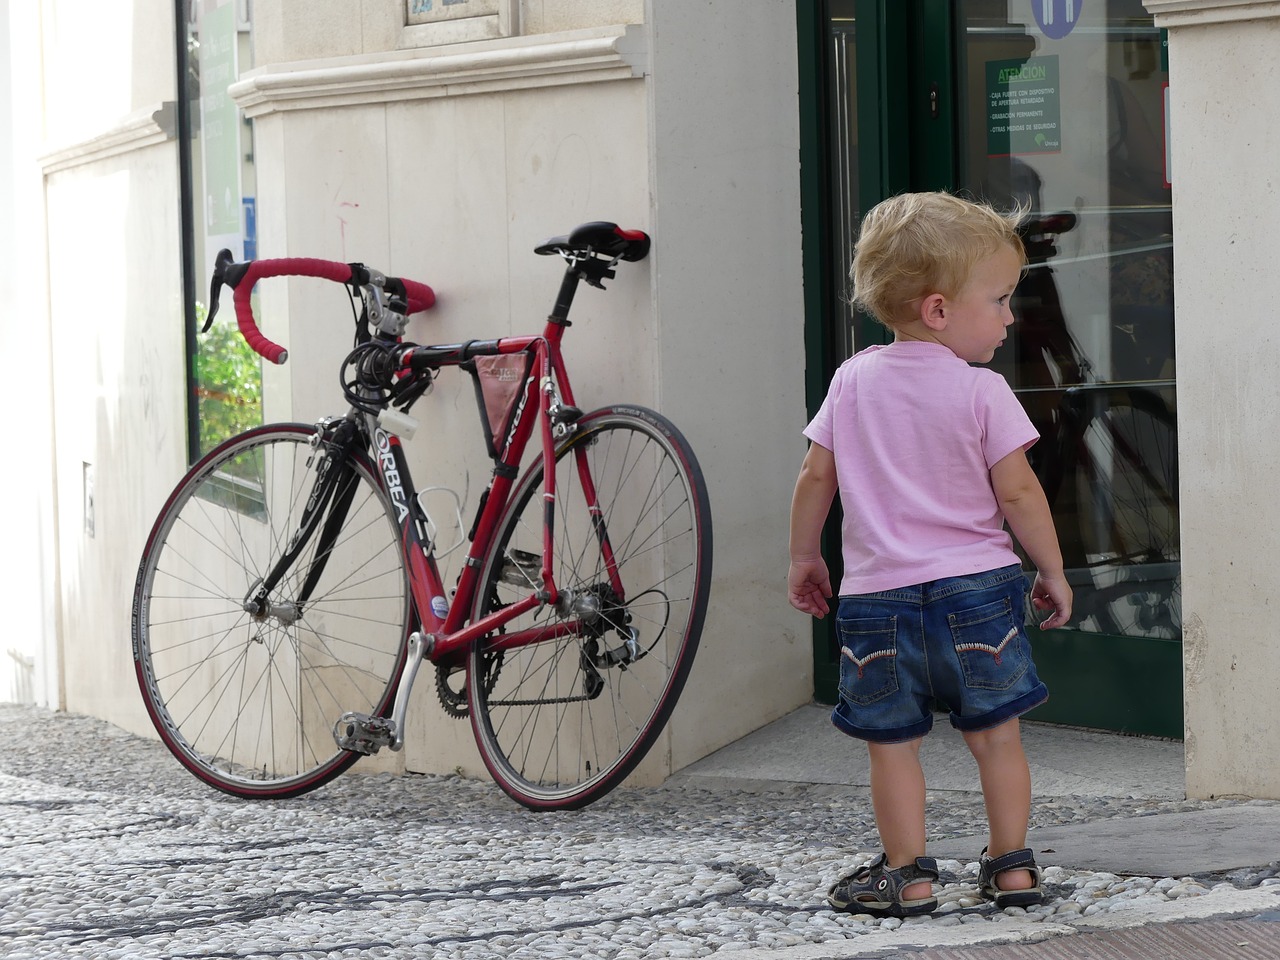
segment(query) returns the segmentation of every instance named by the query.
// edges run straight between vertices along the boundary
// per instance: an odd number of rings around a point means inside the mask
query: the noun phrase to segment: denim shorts
[[[831,721],[846,734],[871,742],[892,743],[918,739],[933,727],[933,711],[949,710],[952,725],[963,732],[992,728],[1045,702],[1049,692],[1037,676],[1024,626],[1027,582],[1017,564],[1004,568],[863,595],[840,597],[837,618],[840,658],[839,700]]]

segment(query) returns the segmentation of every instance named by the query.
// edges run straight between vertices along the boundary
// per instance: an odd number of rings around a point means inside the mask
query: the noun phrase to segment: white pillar
[[[789,609],[784,594],[790,497],[804,448],[804,316],[801,244],[796,12],[793,0],[712,1],[649,0],[646,12],[652,51],[650,94],[654,243],[654,301],[657,306],[660,408],[680,426],[699,456],[710,489],[715,545],[712,599],[697,663],[673,723],[673,769],[808,702],[813,692],[810,620]]]
[[[1280,3],[1233,0],[1144,0],[1157,25],[1169,29],[1169,55],[1181,501],[1187,792],[1193,798],[1236,794],[1280,799],[1280,765],[1274,745],[1280,737],[1280,713],[1273,708],[1280,675],[1280,497],[1275,493],[1280,460],[1280,328],[1272,292],[1280,253],[1276,241],[1280,212],[1280,176],[1274,163],[1280,148]]]

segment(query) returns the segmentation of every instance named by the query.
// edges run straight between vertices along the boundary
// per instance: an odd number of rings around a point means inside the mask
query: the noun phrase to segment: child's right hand
[[[826,600],[832,596],[829,572],[825,562],[821,557],[811,558],[792,559],[788,576],[788,598],[791,605],[797,609],[820,619],[829,612],[829,605]]]
[[[1064,626],[1070,618],[1072,609],[1073,592],[1065,577],[1048,577],[1038,574],[1032,586],[1031,597],[1033,606],[1040,611],[1054,611],[1040,623],[1040,629],[1049,629]]]

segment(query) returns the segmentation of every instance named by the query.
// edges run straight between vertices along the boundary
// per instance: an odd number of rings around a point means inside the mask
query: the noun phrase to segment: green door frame
[[[858,114],[859,209],[866,210],[887,196],[907,190],[953,190],[957,182],[956,5],[950,0],[856,0],[855,76]],[[1169,699],[1168,690],[1182,691],[1182,651],[1180,641],[1103,635],[1070,630],[1040,631],[1030,628],[1038,670],[1053,692],[1049,702],[1029,715],[1030,719],[1175,738],[1183,736],[1182,696]],[[831,373],[842,358],[833,337],[837,284],[828,257],[833,234],[828,199],[831,170],[828,147],[827,0],[797,0],[799,73],[801,185],[806,354],[805,393],[810,416],[820,407]],[[813,621],[812,646],[815,669],[815,698],[821,703],[835,703],[840,669],[832,619]],[[840,527],[836,509],[824,535],[824,549],[837,579]],[[864,316],[854,332],[859,344],[887,341],[885,329]],[[1088,664],[1103,664],[1105,669],[1090,671]],[[911,68],[925,63],[929,70]]]
[[[798,74],[801,184],[802,257],[805,321],[805,397],[809,416],[815,414],[825,394],[833,351],[828,341],[834,313],[832,298],[833,284],[827,251],[831,242],[831,219],[826,201],[829,167],[825,131],[825,111],[827,95],[824,49],[826,26],[824,0],[797,0]],[[822,703],[835,703],[838,680],[838,664],[831,656],[831,634],[828,622],[812,619],[812,654],[815,667],[815,698]],[[830,557],[833,525],[829,520],[824,537],[823,552]],[[833,535],[840,536],[838,524]]]
[[[920,95],[922,80],[891,76],[896,51],[907,48],[914,23],[917,43],[925,43],[923,22],[910,15],[912,4],[897,0],[856,0],[856,94],[860,129],[858,163],[860,191],[859,208],[865,210],[883,198],[909,189],[915,177],[939,178],[944,164],[948,175],[935,189],[949,185],[952,164],[949,138],[937,148],[921,152],[923,159],[914,160],[910,144],[926,119],[911,114],[909,107]],[[839,346],[833,341],[836,290],[845,287],[832,276],[829,252],[833,234],[827,199],[831,174],[826,128],[828,99],[826,47],[827,3],[823,0],[797,0],[801,148],[802,258],[804,274],[806,371],[805,388],[809,416],[817,412],[838,359]],[[819,702],[834,703],[837,695],[838,659],[831,619],[813,622],[812,640],[815,669],[815,697]],[[824,531],[824,553],[828,556],[834,580],[838,578],[840,525],[837,506]],[[859,343],[888,342],[887,330],[869,317],[859,315],[855,334]],[[931,39],[929,53],[943,46],[950,64],[949,43]],[[950,123],[950,101],[945,105]]]

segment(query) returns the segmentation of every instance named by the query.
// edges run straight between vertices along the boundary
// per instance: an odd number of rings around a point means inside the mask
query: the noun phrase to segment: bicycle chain
[[[494,701],[492,705],[508,707],[525,706],[534,706],[583,702],[595,700],[604,688],[604,681],[595,667],[587,650],[583,649],[580,653],[580,667],[587,692],[582,695],[556,698],[545,698],[522,700],[504,700]],[[596,640],[588,641],[593,648],[596,644]]]
[[[506,700],[492,701],[490,705],[507,707],[512,706],[533,706],[582,702],[594,699],[592,696],[584,696],[547,699],[521,700]]]
[[[464,673],[459,669],[436,664],[436,685],[438,698],[446,714],[455,719],[461,719],[469,716],[468,698],[465,683],[460,691],[455,691],[449,686],[448,679],[453,673]],[[579,696],[551,698],[504,700],[492,701],[492,706],[515,707],[573,703],[593,700],[600,695],[598,688],[595,693],[589,693]],[[484,683],[486,700],[495,687],[504,662],[504,655],[500,652],[488,658],[485,665],[487,669]],[[606,602],[616,594],[606,586],[596,590]],[[589,658],[584,665],[591,667],[591,672],[596,673]]]

